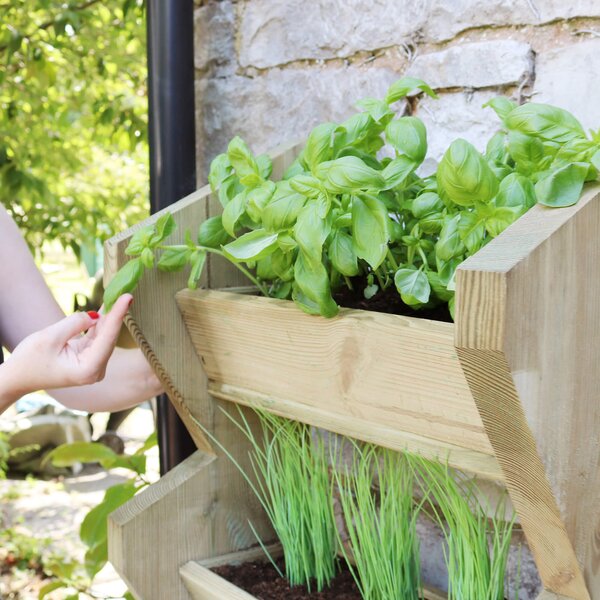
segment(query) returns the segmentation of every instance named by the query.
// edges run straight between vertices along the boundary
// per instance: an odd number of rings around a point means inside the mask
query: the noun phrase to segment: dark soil
[[[280,577],[272,565],[267,562],[258,561],[234,565],[227,565],[211,569],[217,574],[238,587],[253,595],[259,600],[360,600],[361,596],[349,570],[344,567],[333,581],[331,587],[319,593],[313,590],[310,594],[305,586],[290,587],[288,582]],[[280,569],[284,572],[283,560],[276,561]]]
[[[343,288],[334,294],[334,300],[342,307],[358,309],[427,319],[448,322],[453,322],[446,303],[430,308],[424,308],[419,310],[415,310],[405,304],[396,289],[392,287],[378,293],[369,300],[365,299],[363,293],[364,286],[357,282],[354,289]]]

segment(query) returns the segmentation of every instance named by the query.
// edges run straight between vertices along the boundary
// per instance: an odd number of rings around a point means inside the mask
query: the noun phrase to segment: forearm
[[[97,383],[90,385],[49,390],[48,393],[65,406],[91,412],[116,411],[133,406],[162,393],[162,389],[157,379],[150,370],[141,351],[137,349],[129,349],[116,348],[107,366],[106,374],[103,380]]]

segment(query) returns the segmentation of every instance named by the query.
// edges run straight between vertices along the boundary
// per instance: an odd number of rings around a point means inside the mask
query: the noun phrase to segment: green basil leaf
[[[217,215],[209,218],[202,222],[199,228],[197,239],[199,245],[211,248],[219,248],[231,241],[231,236],[224,229],[221,215]]]
[[[507,144],[507,135],[503,132],[496,132],[488,142],[486,146],[485,158],[492,164],[502,165],[508,159]]]
[[[591,164],[598,170],[600,171],[600,150],[597,150],[592,156],[590,160]]]
[[[565,143],[577,137],[586,137],[583,128],[579,122],[571,113],[558,107],[536,103],[527,103],[513,109],[505,119],[505,123],[509,130],[515,130],[525,134],[534,136],[560,143]]]
[[[262,215],[262,223],[265,228],[270,231],[278,231],[293,227],[299,214],[306,202],[306,197],[294,191],[291,187],[289,181],[283,181],[276,184],[277,186],[276,190],[270,201],[263,210]]]
[[[437,298],[444,302],[448,302],[454,296],[454,292],[448,290],[446,286],[442,281],[438,273],[430,270],[426,272],[426,275],[431,287],[432,292],[434,293]]]
[[[272,259],[273,254],[265,257],[258,261],[257,260],[256,273],[259,279],[264,280],[272,280],[277,279],[277,274],[273,268]],[[281,252],[278,248],[274,252]]]
[[[296,241],[289,233],[285,232],[278,233],[278,238],[277,243],[282,252],[286,253],[290,253],[294,251],[298,246]]]
[[[271,266],[278,279],[285,282],[293,281],[294,276],[294,257],[292,252],[285,252],[278,248],[277,248],[270,257],[271,259]]]
[[[431,292],[430,284],[426,275],[423,271],[412,267],[410,268],[402,268],[397,270],[394,277],[395,286],[400,294],[403,301],[407,305],[411,306],[428,303]]]
[[[196,289],[199,280],[202,274],[206,260],[207,255],[206,251],[195,251],[192,255],[190,260],[191,264],[191,268],[190,273],[187,284],[189,289]]]
[[[460,258],[454,258],[448,261],[441,260],[436,255],[436,265],[438,274],[441,284],[447,287],[454,281],[455,276],[455,272],[457,268],[463,261],[462,257]]]
[[[387,142],[391,144],[399,154],[404,155],[418,164],[422,163],[426,155],[427,149],[427,135],[425,126],[419,118],[407,116],[399,119],[390,121],[386,128],[385,133]]]
[[[321,163],[333,158],[333,136],[337,125],[333,123],[323,123],[314,128],[309,135],[303,153],[303,158],[308,168],[312,171]]]
[[[163,271],[172,272],[181,270],[189,261],[193,251],[186,246],[181,246],[177,247],[171,247],[166,249],[162,254],[157,264],[157,268]]]
[[[537,201],[534,186],[530,179],[517,173],[512,173],[503,179],[500,183],[499,189],[495,201],[496,206],[501,207],[511,207],[523,209],[523,212],[534,206]]]
[[[574,163],[554,171],[536,183],[535,187],[535,191],[538,202],[544,205],[552,207],[566,207],[574,204],[579,200],[588,171],[588,164],[584,163]]]
[[[378,134],[380,127],[376,125],[370,114],[364,113],[357,113],[338,126],[335,131],[334,149],[338,150],[350,146],[359,145],[372,134]]]
[[[228,258],[236,262],[257,261],[272,253],[277,247],[277,243],[278,233],[268,233],[265,229],[259,229],[248,232],[222,248]]]
[[[352,235],[355,253],[358,257],[363,259],[374,269],[378,268],[383,262],[387,253],[389,237],[389,218],[386,206],[377,198],[367,195],[352,197]]]
[[[151,238],[154,234],[154,225],[145,226],[135,232],[132,237],[124,253],[129,256],[139,256],[142,252],[150,243]]]
[[[415,218],[422,219],[429,215],[439,213],[444,209],[444,205],[436,192],[424,192],[415,198],[412,202],[411,207],[411,211]]]
[[[142,252],[140,259],[144,267],[148,269],[152,269],[154,265],[154,254],[152,248],[145,248]]]
[[[209,183],[213,192],[216,192],[227,178],[231,176],[233,170],[227,154],[219,154],[211,163],[208,178]]]
[[[542,163],[546,156],[543,143],[539,138],[524,134],[518,131],[510,131],[508,135],[508,148],[510,155],[515,162],[518,170],[523,173],[529,174],[542,168]]]
[[[385,101],[387,104],[391,104],[405,97],[413,91],[420,90],[424,92],[429,96],[433,98],[438,98],[437,94],[423,80],[412,77],[403,77],[390,86],[385,97]]]
[[[315,170],[315,174],[324,184],[329,191],[340,193],[349,192],[357,190],[377,190],[382,189],[385,185],[385,181],[381,173],[368,166],[360,159],[354,156],[345,156],[338,159],[320,164]]]
[[[244,188],[239,182],[238,178],[234,175],[233,175],[223,181],[220,186],[218,192],[218,197],[219,201],[223,207],[226,207],[237,194],[241,192]]]
[[[356,106],[368,114],[373,120],[376,123],[386,124],[394,115],[393,111],[390,110],[388,103],[385,102],[379,99],[369,97],[357,102]]]
[[[296,288],[293,297],[294,301],[305,311],[314,314],[314,306],[318,307],[318,313],[325,317],[331,317],[337,315],[339,308],[331,296],[330,283],[328,274],[322,263],[313,261],[310,257],[306,257],[303,251],[300,251],[294,267],[294,275]]]
[[[261,182],[261,184],[247,192],[246,212],[251,219],[256,223],[261,223],[262,215],[263,210],[274,194],[276,187],[275,183],[268,181]]]
[[[471,206],[477,202],[487,203],[496,195],[498,188],[498,181],[484,157],[467,141],[459,138],[452,143],[444,155],[438,167],[437,174],[437,180],[438,184],[452,201],[462,206]]]
[[[343,275],[350,277],[357,275],[359,271],[358,267],[357,258],[351,236],[344,232],[338,230],[334,234],[328,250],[329,257],[334,268]]]
[[[110,311],[115,302],[122,294],[132,292],[136,287],[144,272],[144,267],[140,258],[135,258],[126,263],[115,275],[107,287],[104,293],[104,304],[106,312]]]
[[[492,214],[485,219],[485,226],[486,230],[492,237],[496,237],[510,225],[517,220],[521,213],[520,209],[513,207],[499,207],[493,210]]]
[[[401,156],[388,163],[381,173],[384,179],[385,183],[382,189],[384,190],[395,189],[402,189],[406,187],[408,182],[410,182],[411,177],[418,165],[414,160],[405,156]]]
[[[484,220],[476,213],[474,212],[463,211],[460,215],[460,219],[458,223],[458,230],[461,240],[466,247],[468,252],[472,254],[476,252],[484,244],[485,230]]]
[[[297,192],[308,198],[315,198],[322,192],[322,186],[320,181],[312,175],[304,174],[300,174],[289,179],[289,184],[292,189]]]
[[[236,136],[229,143],[227,151],[227,155],[231,164],[239,178],[250,177],[254,176],[260,178],[260,169],[254,156],[245,142],[240,137]]]
[[[459,214],[446,218],[439,237],[435,247],[436,255],[440,260],[447,262],[454,258],[462,256],[466,249],[460,237],[458,227],[461,217]]]
[[[236,195],[224,208],[222,216],[222,225],[225,230],[231,237],[235,237],[236,226],[241,217],[246,211],[247,192],[243,191]]]
[[[320,263],[322,259],[322,251],[323,245],[331,230],[331,219],[323,219],[320,213],[320,205],[315,200],[307,203],[300,213],[294,228],[294,237],[296,241],[306,257],[316,263]]]
[[[489,107],[493,109],[501,120],[504,122],[509,113],[517,107],[517,104],[504,96],[500,96],[491,99],[482,106],[485,107]]]
[[[176,228],[176,224],[171,213],[167,212],[159,217],[155,224],[154,228],[155,232],[151,238],[149,244],[152,248],[165,239],[174,232]]]
[[[262,154],[256,157],[256,161],[258,166],[259,172],[260,177],[265,180],[271,176],[272,170],[272,161],[270,156],[266,154]]]

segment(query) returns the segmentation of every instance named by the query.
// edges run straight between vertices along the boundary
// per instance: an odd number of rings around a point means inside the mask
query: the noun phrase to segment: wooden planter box
[[[110,559],[139,598],[214,598],[195,594],[183,585],[179,569],[188,562],[212,559],[248,548],[255,541],[247,525],[249,518],[266,539],[272,539],[268,523],[236,469],[211,444],[190,416],[201,422],[241,461],[247,460],[247,445],[218,408],[234,403],[255,406],[337,432],[399,450],[417,452],[506,485],[538,567],[547,598],[600,599],[600,312],[600,195],[598,187],[588,189],[577,205],[561,210],[537,206],[461,266],[457,273],[457,308],[455,324],[347,309],[332,319],[304,315],[293,303],[238,293],[245,282],[231,265],[211,260],[200,291],[185,290],[185,275],[150,273],[140,287],[127,324],[155,368],[200,451],[110,517]],[[179,225],[178,236],[220,210],[206,187],[169,208]],[[108,277],[125,262],[124,249],[135,228],[111,240],[106,247]],[[274,154],[274,173],[282,173],[297,151],[291,147]],[[193,566],[183,572],[201,579],[205,569]],[[236,588],[227,598],[249,598]],[[148,547],[156,551],[147,559]]]

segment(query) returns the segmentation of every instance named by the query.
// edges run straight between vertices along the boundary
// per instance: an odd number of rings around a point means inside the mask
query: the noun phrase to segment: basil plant
[[[566,110],[543,104],[530,103],[519,106],[502,96],[487,103],[501,120],[501,128],[489,141],[484,155],[463,138],[454,141],[443,156],[436,173],[423,177],[418,171],[427,153],[427,131],[420,118],[397,115],[392,105],[415,91],[435,97],[433,90],[422,80],[406,77],[391,86],[384,99],[367,98],[357,103],[359,111],[342,123],[323,123],[313,129],[298,157],[279,181],[271,180],[271,160],[266,154],[255,156],[243,140],[235,136],[224,153],[213,159],[208,180],[223,207],[223,214],[207,219],[196,232],[187,232],[185,245],[170,245],[163,243],[175,226],[169,214],[134,235],[126,252],[133,258],[117,274],[105,292],[107,310],[121,293],[132,290],[148,267],[171,271],[190,267],[189,287],[196,287],[209,252],[223,255],[237,266],[263,295],[292,300],[305,312],[330,317],[338,314],[335,291],[359,288],[367,299],[390,288],[395,289],[405,304],[415,310],[448,303],[452,314],[454,306],[454,274],[458,265],[500,233],[537,202],[557,208],[578,202],[585,181],[597,180],[600,167],[600,134],[592,132],[588,137],[579,122]]]

